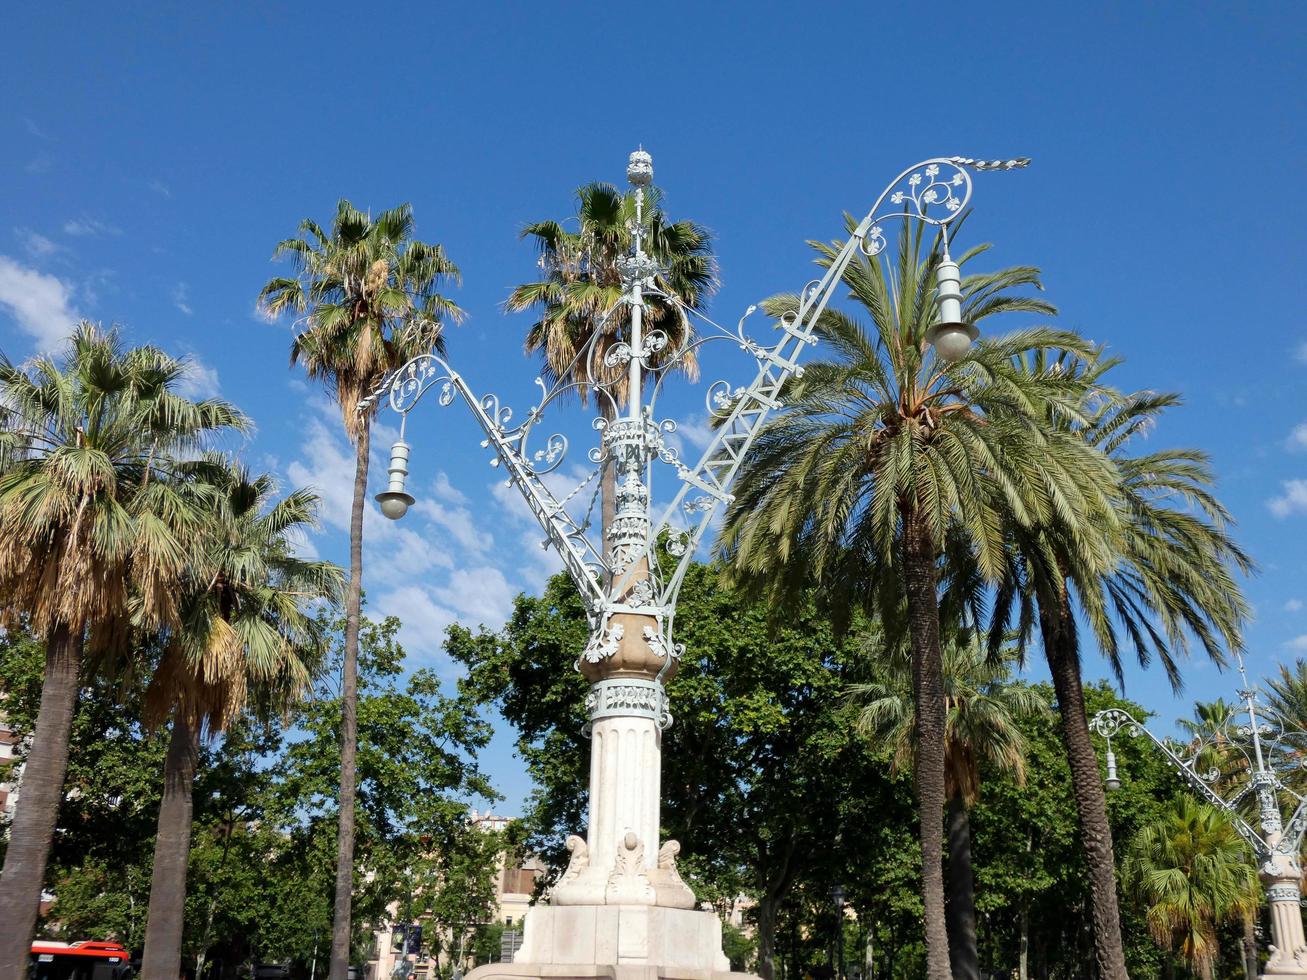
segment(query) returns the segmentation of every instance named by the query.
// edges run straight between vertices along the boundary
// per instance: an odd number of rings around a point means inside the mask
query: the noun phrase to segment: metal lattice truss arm
[[[759,372],[750,386],[728,394],[728,388],[718,396],[730,409],[694,469],[679,465],[680,490],[650,530],[654,536],[671,530],[678,538],[673,554],[680,556],[672,575],[665,580],[657,597],[660,605],[673,608],[681,582],[719,508],[732,502],[730,488],[748,451],[773,411],[780,407],[779,395],[788,379],[803,373],[797,362],[804,349],[815,342],[814,329],[841,282],[846,269],[860,251],[869,255],[878,255],[887,243],[878,222],[890,219],[915,220],[942,228],[962,214],[972,192],[971,178],[966,169],[995,170],[1023,168],[1029,160],[984,161],[957,157],[927,159],[903,171],[888,185],[853,232],[820,279],[810,283],[802,292],[798,309],[780,320],[781,339],[768,349],[747,340],[740,327],[739,341],[759,362]],[[687,530],[677,531],[685,517],[691,522]]]

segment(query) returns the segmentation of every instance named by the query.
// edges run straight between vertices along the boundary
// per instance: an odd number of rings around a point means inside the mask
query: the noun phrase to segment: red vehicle
[[[32,944],[28,980],[128,980],[133,973],[128,950],[120,944],[107,942],[85,941],[67,943],[48,941],[37,941]]]

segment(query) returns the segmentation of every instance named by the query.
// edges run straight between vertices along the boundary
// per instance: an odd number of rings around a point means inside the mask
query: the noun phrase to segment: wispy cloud
[[[1296,598],[1291,598],[1285,602],[1283,608],[1285,612],[1294,613],[1303,609],[1303,602]]]
[[[1267,500],[1267,505],[1272,514],[1278,518],[1284,518],[1297,513],[1307,513],[1307,480],[1301,479],[1282,481],[1282,494]]]
[[[1293,428],[1286,442],[1288,448],[1293,451],[1307,450],[1307,421],[1304,421]]]
[[[179,311],[188,316],[192,315],[193,310],[188,301],[189,288],[187,283],[183,282],[179,282],[172,290],[172,300],[175,306]]]
[[[63,280],[26,266],[6,256],[0,255],[0,306],[10,315],[21,330],[33,338],[37,350],[44,352],[56,349],[73,328],[79,316],[72,306],[73,287]]]
[[[1285,646],[1292,650],[1302,652],[1307,652],[1307,634],[1302,634],[1287,642]]]
[[[85,215],[80,218],[67,220],[63,226],[63,231],[70,236],[79,237],[92,237],[106,235],[122,235],[122,229]]]
[[[149,181],[147,186],[158,195],[166,199],[172,198],[172,190],[158,178],[154,178]]]
[[[187,357],[187,370],[178,387],[179,394],[191,399],[201,399],[218,397],[221,389],[217,370],[201,361],[198,357],[192,354]]]
[[[22,121],[27,132],[32,135],[40,139],[48,141],[52,139],[46,132],[41,129],[35,121],[28,117],[22,117]]]
[[[20,227],[14,230],[16,235],[22,243],[29,255],[35,258],[45,258],[60,252],[67,251],[65,247],[53,241],[47,237],[28,228]]]
[[[1301,341],[1295,349],[1294,355],[1296,360],[1303,364],[1307,364],[1307,341]]]

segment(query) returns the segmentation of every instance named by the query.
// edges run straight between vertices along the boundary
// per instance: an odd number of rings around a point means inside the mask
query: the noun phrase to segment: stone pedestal
[[[1263,975],[1268,980],[1281,980],[1285,978],[1301,978],[1307,980],[1307,944],[1305,940],[1300,902],[1301,892],[1301,876],[1294,860],[1285,855],[1276,855],[1263,869],[1270,911],[1272,938],[1270,949],[1271,953]]]
[[[659,844],[661,737],[670,720],[662,681],[674,671],[655,617],[625,612],[606,622],[583,654],[578,666],[593,685],[587,701],[591,742],[590,791],[587,835],[567,838],[571,861],[545,903],[534,906],[525,917],[523,943],[512,963],[484,965],[468,975],[467,980],[509,980],[513,978],[547,978],[593,980],[757,980],[731,971],[722,947],[722,925],[715,913],[696,909],[694,896],[676,871],[677,841]]]

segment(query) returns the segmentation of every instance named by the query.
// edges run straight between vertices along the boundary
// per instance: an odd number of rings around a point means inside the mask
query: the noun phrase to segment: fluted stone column
[[[1301,894],[1301,871],[1290,855],[1276,854],[1263,866],[1263,879],[1267,886],[1272,935],[1271,954],[1263,976],[1279,978],[1286,977],[1307,978],[1307,940],[1305,940],[1300,902]]]

